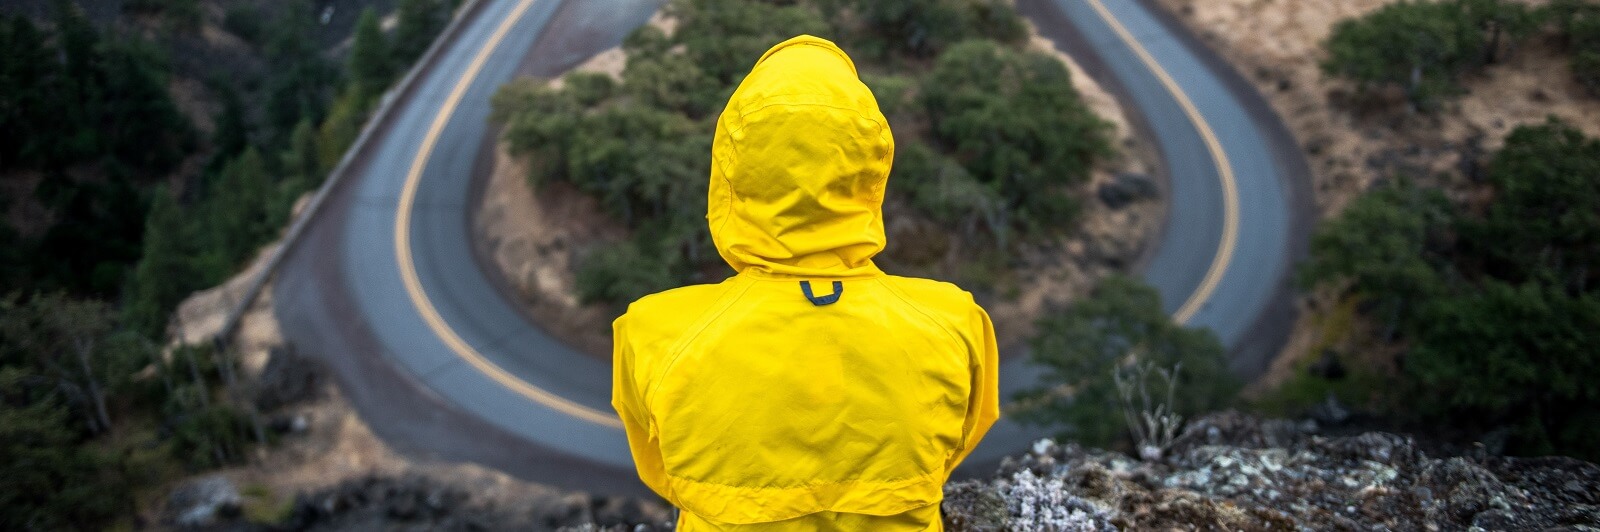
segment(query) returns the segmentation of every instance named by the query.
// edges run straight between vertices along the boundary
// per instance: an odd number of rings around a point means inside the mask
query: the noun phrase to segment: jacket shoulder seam
[[[952,340],[959,344],[964,344],[959,335],[956,333],[952,324],[929,313],[923,306],[907,297],[899,288],[889,281],[888,277],[878,279],[887,289],[903,302],[931,321],[940,326]]]
[[[718,299],[726,302],[720,302],[705,313],[700,320],[690,327],[688,332],[675,341],[670,351],[666,363],[652,377],[645,391],[643,399],[647,409],[652,409],[654,405],[654,395],[660,382],[672,369],[691,343],[714,322],[738,301],[753,284],[741,281],[742,287],[735,288],[731,287]]]

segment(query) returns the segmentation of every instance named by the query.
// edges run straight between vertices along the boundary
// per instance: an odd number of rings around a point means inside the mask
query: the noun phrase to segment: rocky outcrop
[[[549,500],[535,500],[520,508],[478,501],[468,489],[419,476],[386,477],[372,476],[346,482],[320,491],[299,495],[289,520],[274,528],[288,530],[605,530],[647,531],[658,529],[666,518],[658,507],[635,499],[592,496],[580,492]]]
[[[1265,420],[1225,411],[1192,421],[1158,460],[1142,461],[1124,454],[1041,440],[1027,454],[1005,459],[992,478],[948,484],[942,511],[947,531],[1290,530],[1600,530],[1600,466],[1570,458],[1434,457],[1410,437],[1376,431],[1340,437],[1321,434],[1316,421]],[[220,476],[205,477],[181,486],[169,497],[162,520],[168,526],[221,530],[501,530],[643,531],[671,530],[671,513],[656,501],[575,493],[506,498],[486,497],[482,486],[412,474],[364,476],[296,496],[286,519],[270,524],[241,522],[238,490]]]
[[[209,527],[238,517],[241,507],[241,496],[234,484],[222,475],[209,475],[182,483],[169,494],[163,512],[162,523],[181,528],[196,528]]]
[[[1006,459],[994,479],[951,484],[944,507],[949,530],[1108,530],[1112,529],[1255,530],[1515,530],[1600,527],[1600,466],[1570,458],[1430,457],[1411,438],[1377,431],[1342,438],[1318,435],[1316,423],[1262,420],[1227,411],[1193,421],[1161,460],[1145,462],[1124,455],[1043,440],[1024,456]]]

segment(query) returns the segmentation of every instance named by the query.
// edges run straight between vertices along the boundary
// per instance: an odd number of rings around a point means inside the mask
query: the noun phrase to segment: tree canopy
[[[1316,232],[1306,275],[1309,280],[1347,282],[1359,297],[1378,302],[1399,343],[1410,348],[1401,362],[1407,379],[1422,400],[1403,406],[1402,413],[1424,423],[1479,433],[1510,428],[1509,451],[1524,453],[1559,453],[1591,458],[1600,456],[1594,412],[1600,411],[1600,398],[1587,383],[1600,378],[1600,367],[1593,364],[1593,346],[1600,342],[1600,276],[1593,267],[1600,254],[1600,191],[1593,176],[1600,175],[1600,141],[1587,138],[1569,125],[1553,121],[1514,130],[1488,167],[1494,197],[1482,211],[1451,205],[1436,194],[1403,184],[1370,192]]]
[[[1572,55],[1571,66],[1574,77],[1589,90],[1592,95],[1600,96],[1600,4],[1583,0],[1554,0],[1548,7],[1550,17],[1556,20]]]
[[[1431,109],[1443,98],[1461,92],[1459,77],[1465,72],[1497,61],[1504,46],[1530,34],[1538,26],[1536,13],[1524,4],[1507,0],[1404,0],[1385,6],[1363,17],[1341,21],[1335,25],[1325,45],[1328,56],[1322,67],[1325,73],[1354,81],[1364,87],[1398,86],[1404,89],[1413,108]]]
[[[921,100],[933,125],[934,138],[951,149],[953,156],[981,183],[993,189],[1002,200],[1005,223],[1030,232],[1063,227],[1073,221],[1079,209],[1068,188],[1085,181],[1095,160],[1110,154],[1107,125],[1087,108],[1071,85],[1070,72],[1055,58],[1035,52],[1021,52],[986,41],[965,41],[941,54],[921,87]]]

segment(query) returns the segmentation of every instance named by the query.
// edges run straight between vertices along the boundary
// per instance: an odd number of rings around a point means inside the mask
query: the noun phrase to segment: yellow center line
[[[1180,324],[1186,324],[1213,293],[1229,266],[1237,240],[1239,221],[1238,191],[1231,165],[1214,132],[1188,96],[1167,72],[1105,6],[1101,0],[1087,0],[1099,14],[1157,77],[1168,92],[1172,94],[1202,137],[1217,169],[1224,192],[1224,229],[1219,247],[1201,284],[1172,316],[1173,320]]]
[[[549,408],[595,424],[621,428],[621,423],[613,413],[593,409],[573,402],[535,386],[513,375],[487,359],[468,344],[442,319],[423,289],[417,274],[410,244],[410,229],[413,207],[421,176],[442,131],[470,85],[494,50],[535,0],[521,0],[477,54],[440,109],[425,137],[410,168],[398,205],[394,234],[397,260],[405,287],[413,304],[430,329],[456,354],[484,374],[507,388]]]

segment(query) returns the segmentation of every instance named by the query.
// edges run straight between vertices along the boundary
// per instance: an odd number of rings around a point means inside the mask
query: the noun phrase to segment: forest
[[[77,2],[56,0],[47,21],[0,13],[0,173],[8,222],[0,225],[0,476],[0,529],[25,530],[99,528],[130,519],[152,489],[177,476],[242,461],[249,447],[273,439],[234,377],[233,363],[210,346],[166,347],[169,321],[181,299],[232,276],[285,226],[296,198],[318,186],[354,139],[379,95],[417,59],[448,20],[454,3],[441,0],[399,1],[394,30],[382,32],[371,7],[360,16],[347,59],[331,56],[319,44],[323,28],[309,2],[236,4],[221,19],[207,22],[197,0],[148,0],[125,3],[115,22],[92,21]],[[243,43],[240,56],[261,66],[248,76],[193,59],[217,51],[195,43],[203,24],[214,23]],[[200,81],[214,108],[206,135],[168,89],[176,77]]]

